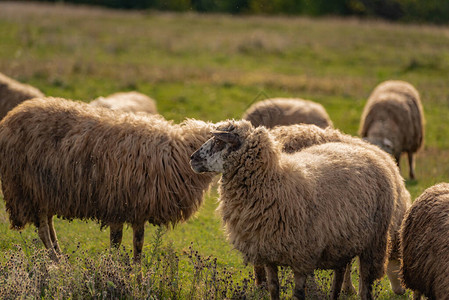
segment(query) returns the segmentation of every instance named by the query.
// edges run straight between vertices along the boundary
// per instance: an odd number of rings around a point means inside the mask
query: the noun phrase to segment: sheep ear
[[[224,131],[214,131],[216,132],[212,132],[213,136],[218,139],[231,145],[234,146],[240,145],[240,141],[237,134],[236,136],[236,134]]]

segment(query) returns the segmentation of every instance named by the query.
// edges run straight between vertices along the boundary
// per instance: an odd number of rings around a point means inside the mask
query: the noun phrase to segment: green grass
[[[385,22],[330,18],[249,17],[145,12],[125,12],[88,8],[26,4],[14,4],[2,2],[0,6],[0,71],[21,81],[34,85],[48,95],[88,101],[99,96],[125,90],[137,90],[156,98],[160,113],[168,119],[179,121],[187,117],[216,121],[228,118],[239,118],[250,103],[269,97],[298,97],[311,99],[324,105],[336,127],[349,134],[357,134],[360,116],[367,97],[376,84],[386,79],[400,79],[409,81],[420,91],[425,112],[426,128],[425,146],[417,155],[416,173],[418,180],[406,183],[414,199],[434,183],[448,181],[449,167],[449,91],[446,84],[449,71],[449,27],[390,24]],[[228,244],[220,224],[220,218],[215,212],[217,195],[213,187],[202,207],[195,217],[171,230],[164,236],[164,244],[171,244],[180,257],[180,276],[182,283],[191,280],[192,267],[187,258],[190,244],[203,255],[216,257],[220,268],[229,268],[237,279],[247,276],[252,268],[245,267],[239,253]],[[76,252],[78,243],[84,254],[95,256],[108,248],[108,230],[100,231],[99,225],[91,222],[57,220],[55,225],[64,253]],[[20,233],[9,229],[3,202],[0,206],[0,251],[6,252],[18,245],[26,248],[38,237],[32,225]],[[378,294],[380,299],[405,299],[393,295],[385,278],[381,283]],[[153,245],[148,242],[156,229],[149,225],[146,230],[144,252],[148,253]],[[127,249],[132,248],[131,229],[126,228],[123,243]],[[404,160],[401,165],[403,174],[409,174]]]

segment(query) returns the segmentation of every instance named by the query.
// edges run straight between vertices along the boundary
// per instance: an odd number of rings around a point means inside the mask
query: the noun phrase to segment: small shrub
[[[135,264],[131,257],[131,252],[124,248],[107,250],[93,255],[83,251],[78,252],[79,247],[69,255],[59,255],[59,263],[52,261],[47,250],[43,249],[38,239],[29,244],[24,241],[24,245],[5,252],[5,258],[0,265],[0,299],[24,299],[28,298],[57,299],[190,299],[270,299],[266,287],[257,287],[254,282],[254,273],[244,274],[240,271],[234,271],[220,265],[216,258],[200,254],[191,242],[188,251],[180,256],[175,251],[170,243],[164,243],[165,228],[157,228],[154,232],[149,251],[142,258],[141,264]],[[308,294],[313,298],[325,298],[329,295],[330,287],[329,272],[317,271],[314,276],[307,281]],[[279,274],[281,297],[291,297],[294,284],[293,272],[288,268],[280,267]],[[187,274],[189,280],[180,280],[179,268],[181,259],[191,267],[191,274]]]

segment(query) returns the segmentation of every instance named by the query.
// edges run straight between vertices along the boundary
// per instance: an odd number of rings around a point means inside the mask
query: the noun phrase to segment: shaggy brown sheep
[[[0,74],[0,120],[12,109],[19,104],[24,101],[33,98],[38,97],[42,97],[45,95],[36,88],[26,84],[21,83],[1,73]]]
[[[358,256],[360,261],[360,295],[362,299],[372,299],[372,282],[383,275],[388,245],[388,234],[396,193],[393,175],[389,167],[373,152],[364,147],[342,143],[329,143],[313,146],[293,154],[281,153],[281,147],[264,126],[254,128],[248,121],[229,121],[219,125],[211,138],[191,156],[191,166],[197,172],[222,172],[219,189],[220,195],[219,209],[230,241],[244,256],[245,261],[258,265],[265,265],[268,277],[268,286],[272,299],[279,299],[279,284],[277,276],[277,265],[291,266],[295,276],[294,299],[305,299],[305,278],[317,268],[334,270],[332,298],[336,299],[340,292],[346,266],[354,256]]]
[[[409,175],[411,179],[415,179],[414,164],[414,153],[418,151],[422,144],[424,136],[424,121],[423,110],[418,91],[409,83],[402,81],[392,81],[386,81],[378,85],[371,94],[366,104],[362,115],[359,132],[360,136],[372,143],[377,145],[394,156],[399,166],[401,153],[407,152],[409,164]]]
[[[402,221],[407,210],[411,204],[411,198],[410,194],[406,188],[404,180],[400,173],[398,168],[391,156],[376,146],[370,144],[358,138],[343,133],[336,129],[330,128],[323,129],[313,125],[302,124],[300,125],[280,126],[273,128],[270,132],[273,136],[283,147],[283,151],[289,153],[293,153],[310,146],[332,142],[340,142],[358,145],[369,149],[375,152],[378,156],[382,158],[389,167],[395,178],[395,184],[398,196],[395,200],[395,205],[393,213],[392,224],[390,228],[390,237],[392,241],[392,246],[390,250],[387,272],[391,285],[393,291],[397,294],[403,294],[405,291],[401,284],[399,273],[400,271],[400,256],[399,247],[400,243],[399,232]],[[350,264],[345,274],[345,279],[343,283],[343,290],[348,293],[354,293],[355,289],[352,284],[350,276]],[[258,273],[264,270],[259,267],[255,269],[256,278],[260,280],[264,278],[263,274]]]
[[[448,299],[449,295],[449,250],[448,246],[449,228],[449,183],[440,183],[427,189],[416,199],[404,218],[401,231],[401,249],[403,258],[401,268],[404,283],[406,287],[414,290],[414,299],[421,299],[421,293],[430,299]]]
[[[120,113],[78,102],[57,98],[36,98],[23,103],[11,111],[0,123],[0,161],[5,162],[0,165],[0,176],[7,211],[13,229],[22,229],[27,223],[34,223],[46,248],[60,251],[52,223],[53,215],[69,219],[90,219],[99,221],[101,226],[111,226],[111,245],[117,245],[121,242],[123,223],[131,224],[133,229],[134,259],[139,260],[143,245],[144,225],[146,221],[156,225],[174,224],[187,219],[196,212],[203,200],[203,193],[211,181],[213,174],[196,174],[190,169],[189,155],[209,138],[212,125],[201,121],[187,120],[179,125],[174,124],[157,115]]]
[[[100,97],[90,102],[91,105],[105,107],[114,110],[125,112],[129,112],[133,113],[142,112],[152,114],[157,114],[157,110],[155,101],[151,98],[141,93],[134,91],[129,92],[120,92],[112,94],[106,97]]]
[[[264,126],[268,128],[272,128],[279,125],[288,125],[301,123],[314,124],[320,127],[324,128],[332,125],[332,122],[323,106],[321,104],[308,100],[284,98],[274,98],[258,102],[249,107],[243,116],[243,119],[250,121],[254,126]]]

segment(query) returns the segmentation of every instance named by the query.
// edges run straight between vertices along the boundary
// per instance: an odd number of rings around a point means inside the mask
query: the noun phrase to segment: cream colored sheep
[[[38,97],[42,97],[45,95],[36,88],[26,84],[21,83],[1,73],[0,74],[0,120],[12,109],[19,104],[24,101],[33,98]]]
[[[408,153],[409,169],[409,175],[411,179],[415,179],[414,164],[414,153],[418,151],[423,142],[424,134],[424,121],[423,110],[418,92],[409,82],[389,80],[382,83],[377,86],[371,94],[366,104],[362,115],[359,132],[360,136],[383,149],[394,156],[399,166],[400,157],[403,152]]]
[[[421,293],[430,299],[448,299],[449,295],[449,183],[440,183],[427,189],[416,199],[404,218],[401,231],[401,249],[403,257],[401,268],[405,285],[414,291],[414,299],[421,299]]]
[[[99,106],[107,108],[118,111],[135,113],[142,112],[152,114],[157,114],[156,102],[151,98],[141,93],[134,91],[129,92],[120,92],[112,94],[106,97],[100,97],[90,102],[91,106]]]
[[[396,194],[393,175],[389,167],[373,152],[364,147],[342,143],[328,143],[307,148],[294,154],[283,154],[279,145],[265,127],[254,128],[248,121],[229,121],[219,125],[211,138],[191,156],[191,165],[195,172],[217,172],[222,173],[219,189],[220,193],[220,211],[230,242],[243,254],[245,261],[266,266],[268,285],[272,299],[279,299],[279,284],[277,276],[277,266],[291,266],[295,276],[294,299],[305,299],[305,279],[317,268],[334,270],[332,298],[336,299],[340,292],[346,266],[356,255],[360,260],[360,295],[362,299],[372,299],[372,282],[383,275],[388,243],[388,233]]]
[[[242,117],[250,122],[255,126],[264,126],[268,128],[272,128],[279,125],[288,125],[301,123],[314,124],[320,127],[324,128],[332,125],[332,122],[323,106],[320,104],[309,100],[284,98],[275,98],[257,102],[249,107]]]
[[[51,249],[53,257],[59,248],[52,220],[54,214],[69,219],[90,219],[98,221],[102,226],[110,226],[111,246],[121,244],[123,223],[131,224],[133,231],[134,258],[138,261],[142,250],[144,234],[144,226],[147,221],[156,225],[174,224],[186,220],[197,211],[203,200],[203,194],[212,180],[213,174],[198,175],[192,171],[189,164],[189,155],[209,138],[213,125],[201,121],[187,120],[179,125],[168,121],[157,115],[120,113],[104,108],[93,107],[87,104],[58,98],[36,98],[24,102],[11,111],[0,123],[0,163],[0,177],[7,210],[12,229],[20,229],[32,222],[38,229],[38,233],[46,248]]]

